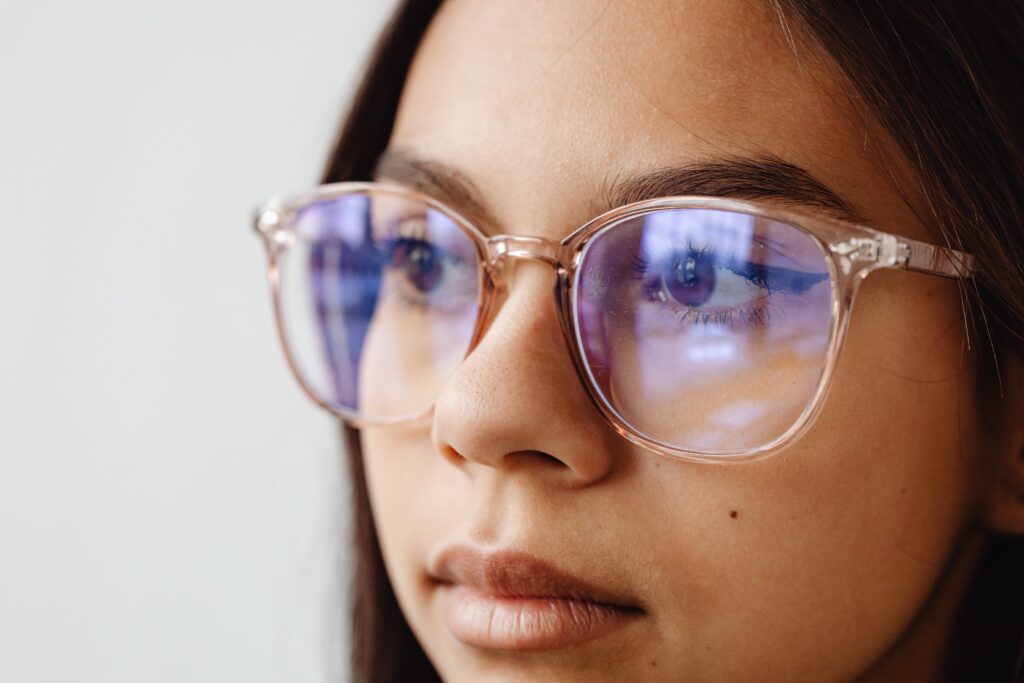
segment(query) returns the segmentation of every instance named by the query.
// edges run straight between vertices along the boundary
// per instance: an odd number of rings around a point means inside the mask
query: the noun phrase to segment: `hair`
[[[928,217],[949,244],[975,255],[978,272],[967,287],[966,309],[976,346],[984,344],[991,353],[979,353],[979,375],[984,397],[1000,395],[998,360],[1024,350],[1024,197],[1024,91],[1019,80],[1024,71],[1024,4],[1019,0],[987,0],[981,3],[946,0],[771,0],[786,33],[791,22],[828,54],[856,89],[868,109],[891,135],[918,175],[932,216]],[[356,563],[354,578],[352,680],[360,682],[427,681],[441,680],[402,615],[386,573],[369,504],[358,431],[343,427],[353,488]],[[963,600],[945,656],[945,681],[1024,681],[1024,538],[996,535],[990,541]],[[413,56],[442,0],[403,0],[378,42],[324,172],[324,182],[372,179],[377,161],[389,142],[398,105]]]

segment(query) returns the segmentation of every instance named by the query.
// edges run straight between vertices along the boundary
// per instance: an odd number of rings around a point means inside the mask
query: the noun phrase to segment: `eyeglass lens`
[[[828,262],[819,244],[801,229],[765,218],[721,210],[674,208],[651,211],[605,227],[585,244],[573,285],[572,305],[577,343],[593,384],[608,408],[633,430],[668,447],[708,453],[728,453],[758,448],[783,435],[809,406],[824,371],[831,337],[831,294]],[[309,204],[298,212],[293,227],[298,238],[279,263],[283,327],[293,360],[304,382],[321,400],[359,417],[381,419],[408,417],[428,409],[464,358],[474,337],[482,294],[481,251],[473,237],[444,213],[402,194],[367,191]]]
[[[294,226],[298,238],[281,265],[281,292],[286,334],[293,358],[308,387],[324,401],[363,417],[382,419],[412,416],[430,407],[441,388],[466,355],[475,329],[481,285],[481,268],[477,245],[467,232],[442,213],[404,196],[382,193],[353,194],[308,205],[298,213]]]
[[[669,447],[706,453],[742,452],[766,446],[790,430],[811,402],[825,367],[831,335],[831,296],[828,265],[817,242],[797,227],[745,214],[718,210],[678,209],[651,212],[602,230],[585,247],[574,290],[578,340],[595,385],[620,419],[647,437]]]

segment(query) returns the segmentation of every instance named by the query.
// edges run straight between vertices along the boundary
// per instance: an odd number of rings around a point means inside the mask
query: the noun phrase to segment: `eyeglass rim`
[[[323,185],[302,193],[273,199],[256,208],[252,224],[267,249],[269,281],[277,333],[291,371],[305,393],[316,404],[356,428],[417,423],[432,417],[434,404],[414,414],[387,418],[366,416],[324,398],[307,382],[290,345],[281,296],[279,260],[297,238],[293,225],[297,214],[309,205],[362,193],[387,194],[418,202],[446,216],[471,237],[480,258],[477,318],[466,356],[475,349],[489,325],[495,293],[501,286],[494,278],[495,265],[503,258],[522,258],[546,261],[556,269],[555,301],[565,341],[576,370],[591,400],[618,435],[639,446],[669,458],[706,463],[749,462],[771,456],[799,440],[810,429],[824,406],[845,340],[854,301],[862,281],[875,270],[900,269],[953,278],[970,278],[974,272],[973,257],[961,251],[911,239],[852,222],[747,200],[706,196],[676,196],[647,199],[620,206],[594,217],[559,241],[511,235],[487,235],[471,221],[445,203],[410,187],[386,182],[343,182]],[[830,332],[824,367],[815,390],[801,414],[786,432],[767,444],[756,448],[711,452],[679,448],[649,436],[626,420],[603,394],[583,354],[583,344],[577,311],[577,293],[582,261],[590,241],[603,232],[640,215],[670,209],[697,209],[731,211],[779,222],[795,228],[812,240],[822,253],[829,272],[830,296]],[[509,252],[509,242],[519,248],[515,253]]]

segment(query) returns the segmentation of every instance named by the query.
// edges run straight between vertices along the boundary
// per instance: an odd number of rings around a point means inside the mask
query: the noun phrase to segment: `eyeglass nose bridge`
[[[486,241],[488,263],[493,269],[500,270],[502,261],[506,259],[514,259],[533,260],[548,264],[558,270],[563,270],[567,258],[566,247],[560,242],[539,237],[503,235],[488,237]]]

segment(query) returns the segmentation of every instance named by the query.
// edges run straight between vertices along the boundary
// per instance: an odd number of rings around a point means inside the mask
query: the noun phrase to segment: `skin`
[[[828,400],[811,430],[796,443],[764,460],[729,466],[671,460],[630,444],[615,433],[589,401],[565,347],[550,294],[555,272],[540,262],[519,262],[507,296],[480,344],[444,385],[431,421],[413,426],[364,429],[361,435],[371,501],[389,576],[411,627],[445,681],[768,681],[935,680],[956,606],[995,518],[1019,521],[991,496],[971,352],[965,351],[960,293],[956,281],[905,272],[876,272],[862,286]],[[493,223],[480,226],[488,231],[560,239],[592,217],[609,178],[720,157],[772,155],[803,168],[843,198],[869,226],[935,243],[915,180],[890,140],[860,111],[829,63],[795,30],[791,41],[771,7],[736,0],[653,2],[448,0],[416,54],[390,145],[451,166],[475,188]],[[538,652],[499,652],[463,644],[446,627],[440,598],[425,569],[432,554],[452,543],[527,551],[601,586],[639,597],[647,613],[626,627],[583,645]],[[477,208],[448,202],[470,216]]]

